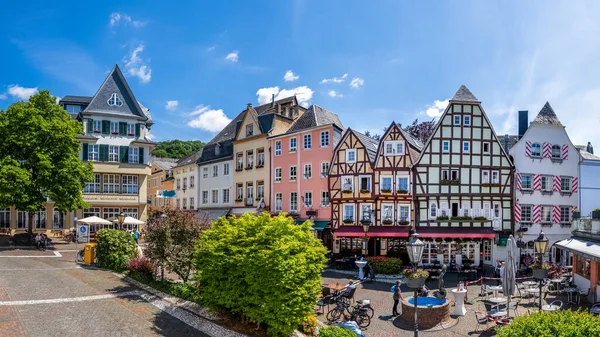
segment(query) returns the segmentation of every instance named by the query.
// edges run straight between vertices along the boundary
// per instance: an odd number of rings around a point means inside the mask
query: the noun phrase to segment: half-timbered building
[[[505,240],[513,230],[513,200],[514,168],[508,156],[502,147],[479,101],[465,86],[461,86],[449,103],[437,124],[432,135],[424,146],[418,159],[413,168],[414,178],[413,191],[417,208],[416,217],[416,230],[422,238],[429,240],[424,253],[423,263],[432,263],[436,261],[447,263],[453,260],[460,265],[466,260],[477,265],[482,256],[484,263],[491,264],[494,259],[506,257]]]

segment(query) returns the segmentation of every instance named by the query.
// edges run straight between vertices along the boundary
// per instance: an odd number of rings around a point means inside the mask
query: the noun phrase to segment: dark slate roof
[[[294,95],[271,102],[258,106],[254,108],[259,115],[268,112],[272,109],[276,109],[277,105],[283,105],[294,102],[296,106],[297,105],[296,96]]]
[[[348,129],[354,133],[364,146],[366,150],[368,156],[371,163],[375,162],[377,156],[378,142],[370,137],[367,136],[352,129]]]
[[[575,145],[582,157],[587,160],[600,160],[600,157],[597,156],[591,153],[587,152],[587,146],[585,145]]]
[[[133,94],[118,65],[115,65],[103,83],[94,96],[90,103],[82,113],[96,113],[111,114],[123,116],[132,116],[141,117],[146,120],[149,120],[149,112],[143,110],[147,110],[141,106]],[[121,106],[112,106],[107,103],[113,93],[117,93],[124,104]]]
[[[420,140],[417,139],[412,136],[407,130],[403,129],[402,128],[400,124],[397,124],[398,130],[399,128],[403,137],[409,144],[410,145],[414,147],[418,150],[422,150],[423,145]]]
[[[509,135],[505,134],[504,136],[498,136],[498,140],[499,140],[503,148],[506,153],[509,153],[509,150],[517,143],[519,139],[519,135]]]
[[[186,156],[179,160],[173,168],[188,165],[197,161],[201,156],[204,150],[205,149],[200,149],[199,151],[190,155]]]
[[[469,102],[480,103],[480,102],[471,92],[465,85],[461,85],[461,86],[450,101],[465,102]]]
[[[70,104],[88,105],[91,101],[93,97],[87,96],[79,96],[67,95],[62,98],[59,102],[61,105]]]
[[[344,128],[338,116],[334,113],[324,109],[317,105],[311,105],[304,113],[303,115],[298,118],[290,128],[287,133],[291,133],[310,128],[324,125],[328,125],[332,124],[338,127],[343,130]]]
[[[170,160],[169,161],[165,160],[153,160],[153,162],[152,163],[158,166],[161,170],[166,171],[176,166],[178,164],[174,161]],[[171,159],[169,158],[163,158],[166,159]]]
[[[275,118],[275,113],[266,113],[268,114],[263,114],[258,116],[258,123],[262,134],[266,134],[271,130],[273,126],[273,122]]]
[[[219,217],[223,216],[227,216],[230,214],[231,208],[225,208],[223,209],[199,209],[196,215],[197,219],[203,220],[205,219],[211,222],[217,221]]]
[[[547,124],[561,126],[563,126],[558,118],[555,113],[552,107],[550,106],[549,102],[546,102],[544,106],[540,111],[536,117],[531,123]]]

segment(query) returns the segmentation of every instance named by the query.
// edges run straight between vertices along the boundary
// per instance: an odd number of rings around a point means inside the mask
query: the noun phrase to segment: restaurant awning
[[[592,260],[600,261],[600,243],[592,241],[589,241],[572,237],[572,238],[567,239],[559,241],[554,244],[557,247],[568,251]]]
[[[476,238],[492,239],[495,238],[496,234],[491,228],[452,227],[451,227],[419,227],[416,231],[421,238],[467,238],[471,239]]]
[[[313,229],[317,231],[323,231],[326,226],[331,222],[328,221],[314,221],[314,223],[312,226]]]
[[[369,237],[408,237],[408,233],[410,228],[409,226],[370,226],[367,235]],[[335,235],[339,237],[364,237],[365,233],[364,232],[363,226],[341,226],[335,230]]]

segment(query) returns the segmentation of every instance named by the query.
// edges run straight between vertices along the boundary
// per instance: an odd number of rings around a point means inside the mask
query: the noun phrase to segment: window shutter
[[[82,160],[84,161],[88,161],[88,144],[86,143],[82,143]],[[88,126],[89,124],[89,119],[88,121]]]
[[[568,144],[564,144],[562,147],[562,159],[567,161],[569,152],[569,148]]]
[[[135,124],[135,137],[138,138],[140,137],[140,124]]]
[[[128,163],[128,146],[120,146],[120,162],[123,163]]]
[[[559,192],[561,189],[561,177],[559,176],[554,176],[553,183],[553,189],[555,192]]]
[[[528,157],[531,157],[531,149],[532,145],[530,141],[526,141],[525,155]]]
[[[145,163],[144,158],[144,148],[140,147],[139,150],[139,164],[143,164]]]
[[[107,135],[110,134],[110,121],[104,120],[102,122],[102,133],[103,135]]]
[[[520,191],[522,190],[522,177],[520,173],[521,172],[516,172],[516,180],[517,190]]]
[[[108,160],[109,145],[103,144],[99,146],[99,160],[103,162],[107,162]]]
[[[541,189],[541,175],[537,174],[534,177],[533,186],[533,190],[536,191],[540,191]]]
[[[578,178],[576,177],[572,177],[571,184],[572,189],[572,193],[574,193],[578,192]]]
[[[541,221],[541,206],[539,205],[534,205],[532,208],[532,222],[535,223],[540,223]]]
[[[553,206],[552,211],[553,212],[552,217],[553,223],[559,224],[561,219],[560,213],[560,206]]]
[[[88,119],[87,122],[87,134],[92,134],[94,130],[93,129],[93,121],[92,119]]]
[[[544,142],[542,146],[542,152],[543,158],[551,158],[552,156],[552,146],[550,143]]]
[[[127,134],[127,123],[125,122],[119,122],[119,135],[124,136]]]

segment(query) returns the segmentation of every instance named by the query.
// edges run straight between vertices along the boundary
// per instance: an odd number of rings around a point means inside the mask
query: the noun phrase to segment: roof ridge
[[[465,85],[461,85],[461,86],[455,94],[450,101],[472,102],[480,102]]]
[[[553,109],[549,102],[547,101],[542,108],[538,114],[532,122],[533,123],[545,124],[552,125],[563,126]]]

